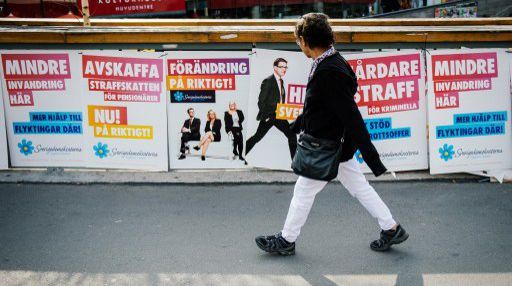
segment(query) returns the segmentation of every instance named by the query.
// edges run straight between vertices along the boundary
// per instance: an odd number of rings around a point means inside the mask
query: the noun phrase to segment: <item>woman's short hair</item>
[[[207,112],[207,121],[210,121],[210,115],[209,117],[210,112],[213,112],[214,116],[214,120],[218,119],[217,118],[217,115],[215,111],[211,109]]]
[[[329,17],[322,13],[309,13],[302,16],[298,21],[295,27],[295,35],[298,40],[301,36],[309,48],[314,48],[318,47],[323,48],[327,48],[333,44],[334,44],[334,35],[331,27],[328,21]]]

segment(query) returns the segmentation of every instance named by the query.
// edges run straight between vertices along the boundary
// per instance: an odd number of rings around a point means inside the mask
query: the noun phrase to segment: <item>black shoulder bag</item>
[[[304,132],[302,127],[302,130],[299,136],[297,150],[292,162],[292,168],[295,174],[316,180],[329,181],[333,179],[337,176],[342,152],[342,146],[345,135],[345,130],[342,138],[340,141],[327,139],[316,138]]]

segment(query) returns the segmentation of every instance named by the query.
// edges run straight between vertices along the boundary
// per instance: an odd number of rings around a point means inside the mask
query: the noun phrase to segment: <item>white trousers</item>
[[[389,209],[366,179],[360,169],[359,164],[354,157],[350,160],[340,164],[337,178],[353,197],[355,197],[372,216],[377,219],[381,229],[388,230],[392,228],[396,223]],[[302,227],[306,221],[314,201],[315,197],[325,186],[327,182],[299,176],[295,185],[293,197],[291,201],[287,217],[282,231],[282,235],[287,241],[292,242],[296,241]]]

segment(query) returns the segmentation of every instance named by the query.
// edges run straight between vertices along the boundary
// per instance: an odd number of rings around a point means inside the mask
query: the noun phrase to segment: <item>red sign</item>
[[[5,3],[0,3],[0,17],[6,17],[11,15],[11,17],[32,18],[51,18],[62,17],[79,18],[80,13],[76,4],[76,0],[54,0],[50,1],[46,0],[45,1],[37,0],[11,0],[7,1],[1,1]]]
[[[349,61],[358,79],[358,88],[354,98],[359,107],[368,106],[368,114],[374,114],[398,112],[418,109],[419,103],[419,81],[421,78],[420,54],[416,54],[378,57],[372,57],[361,59],[353,59]]]
[[[492,90],[492,79],[498,77],[498,65],[496,52],[488,53],[473,53],[459,54],[437,55],[432,56],[432,72],[431,77],[433,78],[434,90],[436,101],[435,109],[451,108],[455,108],[459,107],[459,92]]]
[[[102,56],[82,55],[82,70],[84,78],[131,80],[155,81],[160,82],[163,77],[163,64],[161,60],[155,59],[130,58]]]
[[[5,79],[58,79],[71,78],[68,54],[2,54],[2,63],[4,70],[4,75]]]
[[[489,53],[482,53],[439,55],[432,56],[433,76],[432,75],[434,81],[450,80],[469,80],[477,78],[493,78],[498,76],[497,65],[498,67],[497,58],[497,53],[493,52]]]
[[[160,13],[165,14],[185,14],[185,0],[89,0],[89,9],[91,17],[97,16],[112,15],[142,14]],[[78,4],[81,8],[81,1],[78,0]]]

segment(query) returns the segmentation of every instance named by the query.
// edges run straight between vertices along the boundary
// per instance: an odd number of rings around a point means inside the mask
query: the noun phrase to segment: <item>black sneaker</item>
[[[272,253],[277,253],[281,255],[285,255],[286,256],[295,254],[295,243],[293,242],[291,243],[286,241],[281,235],[281,233],[277,233],[279,234],[268,236],[259,236],[255,238],[256,243],[259,248],[267,252]]]
[[[370,245],[371,249],[375,251],[386,251],[390,249],[391,245],[395,244],[399,244],[403,242],[408,239],[409,235],[401,225],[398,225],[395,231],[390,230],[386,231],[382,230],[380,234],[380,238],[374,241]]]
[[[185,159],[187,157],[183,154],[181,154],[178,159],[181,160]]]

